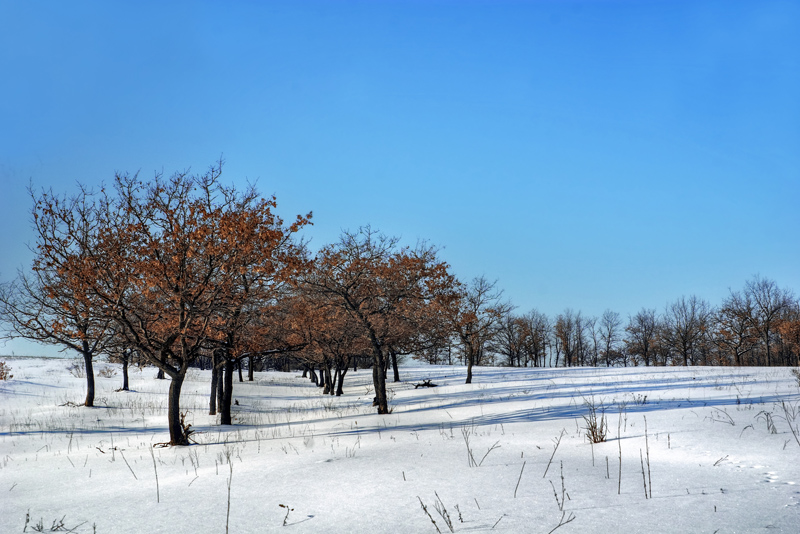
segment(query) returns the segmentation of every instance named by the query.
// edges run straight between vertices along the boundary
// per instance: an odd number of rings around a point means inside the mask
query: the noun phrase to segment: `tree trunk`
[[[329,389],[328,393],[333,396],[335,395],[336,379],[338,374],[335,370],[333,374],[331,372],[331,368],[329,365],[326,371],[327,373]]]
[[[309,376],[311,381],[316,385],[318,385],[318,378],[315,371],[314,367],[313,365],[309,367]]]
[[[320,387],[325,388],[326,384],[326,379],[324,371],[324,366],[320,366],[319,379],[318,383],[317,381],[317,386]]]
[[[243,364],[243,360],[241,358],[237,360],[238,366],[238,373],[239,383],[244,382],[243,377],[242,368]]]
[[[771,360],[771,348],[769,332],[768,331],[765,337],[766,353],[766,366],[769,366],[768,367],[772,365]]]
[[[225,362],[223,384],[223,390],[222,401],[220,405],[220,423],[223,425],[232,425],[232,420],[231,413],[232,395],[233,375],[236,362],[234,359],[226,357]]]
[[[212,363],[211,368],[212,372],[211,381],[211,387],[209,405],[209,415],[216,415],[217,411],[217,388],[219,384],[218,376],[220,372],[216,354],[215,352],[212,356]]]
[[[171,375],[171,381],[169,389],[168,415],[170,439],[169,445],[189,445],[189,441],[184,432],[180,417],[180,396],[182,384],[184,380],[187,369],[187,365],[182,365],[180,371],[174,376]]]
[[[248,358],[248,381],[253,382],[254,380],[254,357],[255,356],[251,355]]]
[[[160,379],[161,380],[165,379],[165,374],[163,370],[164,369],[159,369],[157,375],[156,374],[156,379]]]
[[[392,350],[391,352],[391,356],[393,371],[393,381],[396,382],[400,382],[399,370],[398,367],[397,358],[397,354],[396,352]]]
[[[332,392],[333,386],[331,378],[330,368],[329,364],[325,363],[322,367],[320,373],[324,378],[324,385],[323,394],[328,394]]]
[[[84,405],[87,407],[94,407],[95,389],[95,379],[93,371],[92,353],[89,349],[88,342],[84,340],[82,344],[83,349],[82,354],[84,360],[85,366],[87,385],[87,392]]]
[[[216,404],[217,412],[218,414],[222,405],[224,393],[223,389],[224,387],[224,374],[223,370],[224,360],[220,360],[217,364],[218,364],[218,368],[216,380],[217,380],[216,393]]]
[[[128,370],[130,355],[127,351],[123,353],[122,358],[123,383],[122,390],[129,391],[129,377]]]
[[[344,378],[348,370],[348,361],[341,369],[337,369],[338,376],[336,390],[336,396],[341,396],[343,393],[343,384]]]
[[[375,393],[375,399],[378,410],[378,414],[389,414],[388,403],[388,399],[386,393],[386,378],[385,371],[386,367],[382,349],[373,342],[373,355],[374,359],[373,372],[373,382]]]

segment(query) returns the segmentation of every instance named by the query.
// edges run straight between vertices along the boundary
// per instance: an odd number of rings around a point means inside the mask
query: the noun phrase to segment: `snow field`
[[[251,532],[451,532],[443,513],[449,515],[454,532],[664,532],[799,532],[800,523],[800,447],[792,433],[800,424],[800,387],[787,368],[611,368],[535,369],[477,368],[474,384],[464,385],[464,368],[423,366],[401,368],[402,383],[389,384],[392,413],[381,416],[373,413],[370,369],[347,373],[343,397],[326,396],[299,373],[257,372],[255,382],[234,383],[235,425],[222,428],[208,412],[209,371],[192,371],[183,388],[180,407],[196,430],[197,446],[168,448],[152,447],[167,440],[166,407],[168,380],[154,380],[155,370],[131,371],[131,392],[118,392],[121,376],[97,377],[96,408],[81,407],[86,380],[71,375],[65,359],[7,359],[15,378],[0,383],[0,532],[24,532],[31,532],[41,520],[44,532],[61,521],[76,533],[205,532]],[[606,442],[591,445],[585,436],[590,404],[607,420]],[[414,389],[414,384],[429,378],[439,387]],[[119,371],[114,364],[98,363],[97,368]]]

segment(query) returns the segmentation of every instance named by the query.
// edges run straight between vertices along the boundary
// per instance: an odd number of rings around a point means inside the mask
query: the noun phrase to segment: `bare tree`
[[[752,279],[746,282],[744,292],[752,302],[753,310],[753,326],[760,336],[765,348],[766,366],[773,365],[772,356],[772,349],[776,328],[780,321],[781,313],[792,305],[793,300],[791,292],[786,289],[780,289],[774,281],[757,275]]]
[[[747,293],[731,291],[715,315],[715,330],[714,341],[723,353],[732,356],[734,365],[739,366],[744,365],[744,358],[756,348],[759,336],[755,328],[754,308],[751,296]]]
[[[589,350],[590,358],[590,365],[596,367],[599,361],[601,348],[601,332],[597,317],[591,317],[586,320],[585,332],[587,332],[588,340],[590,345]]]
[[[557,344],[556,349],[557,353],[562,350],[564,354],[564,367],[584,365],[586,362],[590,344],[586,337],[587,331],[592,324],[597,322],[595,319],[586,319],[579,310],[576,314],[572,309],[567,309],[562,313],[557,316],[554,327],[554,336]],[[558,359],[556,358],[556,366]]]
[[[574,331],[575,327],[574,320],[574,315],[571,309],[567,309],[556,317],[554,328],[554,335],[556,343],[556,355],[555,366],[558,367],[558,356],[559,352],[564,352],[564,367],[572,366],[575,352],[574,344]]]
[[[701,337],[711,311],[709,304],[705,301],[693,295],[689,298],[683,297],[668,305],[665,314],[665,341],[672,351],[682,358],[684,365],[695,365],[695,356],[699,354],[699,346],[701,342]]]
[[[629,318],[629,322],[626,331],[629,334],[625,340],[628,352],[632,355],[640,357],[646,366],[650,365],[651,361],[655,364],[656,345],[659,332],[659,325],[655,310],[642,308],[635,316]]]
[[[573,333],[575,350],[575,361],[578,366],[585,366],[588,359],[589,349],[591,344],[587,336],[590,330],[590,326],[596,325],[596,318],[586,317],[578,310],[574,320],[575,328]]]
[[[523,333],[523,346],[522,348],[526,358],[526,366],[528,361],[532,362],[533,367],[545,366],[546,353],[552,331],[552,326],[549,318],[544,314],[536,310],[532,310],[520,317]]]
[[[621,357],[625,366],[627,366],[627,360],[619,350],[619,345],[622,339],[622,323],[619,313],[606,309],[600,320],[600,329],[603,346],[603,355],[607,366],[610,366],[613,362]]]
[[[500,353],[505,356],[505,364],[512,367],[516,366],[520,367],[523,365],[524,347],[526,333],[523,320],[519,317],[509,312],[503,315],[500,319],[496,336],[496,346]]]

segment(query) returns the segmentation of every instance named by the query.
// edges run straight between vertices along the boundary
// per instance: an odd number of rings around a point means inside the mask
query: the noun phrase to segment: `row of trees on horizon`
[[[180,174],[143,181],[137,175],[117,174],[112,187],[93,191],[81,186],[72,196],[32,191],[35,256],[31,268],[0,287],[0,317],[6,326],[5,337],[20,337],[72,349],[83,355],[87,380],[86,406],[94,402],[93,359],[101,355],[127,363],[134,355],[153,365],[170,378],[168,414],[171,445],[188,444],[188,433],[180,411],[180,390],[189,367],[208,360],[212,368],[210,413],[219,411],[222,424],[230,424],[234,368],[248,361],[251,372],[256,361],[276,361],[309,371],[332,394],[340,394],[346,373],[356,360],[372,368],[377,413],[390,413],[385,387],[389,368],[399,381],[398,360],[408,355],[436,364],[464,363],[467,383],[471,383],[475,366],[690,365],[797,365],[800,354],[800,304],[791,291],[757,275],[715,307],[696,297],[680,298],[660,312],[645,308],[624,322],[618,313],[607,310],[599,319],[568,310],[552,318],[536,311],[518,315],[496,284],[482,276],[466,283],[456,279],[433,245],[423,242],[408,247],[368,226],[342,233],[339,240],[312,254],[298,235],[311,221],[311,212],[286,223],[276,213],[276,198],[262,198],[252,185],[242,192],[221,182],[222,161],[201,175]]]
[[[510,311],[496,318],[483,343],[479,364],[537,367],[671,365],[797,366],[800,360],[800,305],[790,290],[780,288],[774,281],[756,276],[747,281],[742,291],[733,291],[716,307],[696,296],[682,297],[670,303],[660,312],[652,308],[643,308],[625,320],[615,311],[607,310],[599,317],[587,316],[570,308],[552,318],[535,309],[522,315]],[[463,363],[457,346],[447,346],[446,350],[439,348],[418,355],[431,363]],[[479,278],[474,284],[486,283]]]

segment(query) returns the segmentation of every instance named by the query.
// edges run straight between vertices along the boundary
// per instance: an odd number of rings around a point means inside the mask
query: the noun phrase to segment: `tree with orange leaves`
[[[422,244],[413,249],[398,247],[398,240],[379,233],[367,226],[355,232],[344,232],[337,243],[324,247],[317,255],[314,268],[305,279],[306,287],[330,305],[347,313],[369,343],[373,359],[373,380],[378,414],[389,414],[384,374],[387,350],[392,344],[402,344],[409,335],[407,329],[399,328],[398,324],[413,320],[435,307],[435,302],[451,298],[456,284],[455,278],[448,272],[448,265],[438,259],[435,248]]]
[[[260,240],[260,246],[242,246],[238,263],[242,266],[232,279],[229,289],[224,294],[212,325],[211,345],[222,355],[223,386],[220,409],[220,424],[232,424],[231,408],[234,367],[245,358],[272,356],[301,349],[306,343],[294,327],[294,311],[290,302],[300,275],[310,267],[310,262],[307,258],[304,244],[294,238],[297,231],[310,222],[311,214],[297,219],[293,225],[285,227],[279,218],[269,220],[260,235],[251,235],[252,239]],[[247,194],[251,202],[257,196],[253,188]],[[241,215],[243,208],[238,207],[237,216]]]
[[[788,365],[800,366],[800,304],[795,300],[784,313],[778,324],[777,331],[780,337],[780,341],[785,348],[787,353],[785,359]]]
[[[0,318],[10,326],[10,331],[5,334],[9,338],[23,338],[76,351],[83,359],[87,384],[87,390],[84,405],[91,408],[94,404],[95,390],[93,357],[106,349],[111,341],[111,321],[106,317],[98,317],[88,300],[75,298],[76,294],[86,290],[74,272],[63,267],[68,258],[86,258],[96,244],[99,228],[115,215],[107,211],[107,206],[97,201],[101,196],[81,187],[79,193],[71,197],[55,195],[52,191],[30,192],[34,202],[32,217],[36,239],[33,251],[35,255],[30,273],[20,271],[15,281],[0,286]]]
[[[471,384],[473,376],[473,366],[479,365],[487,345],[496,334],[501,323],[501,319],[513,309],[512,303],[503,300],[502,291],[496,288],[496,282],[491,282],[482,276],[476,278],[467,286],[460,286],[457,298],[453,300],[451,305],[444,309],[452,329],[455,333],[461,346],[467,366],[466,384]]]
[[[274,258],[276,265],[267,275],[247,274],[240,277],[241,284],[217,322],[211,344],[222,357],[219,362],[222,374],[222,390],[219,407],[220,423],[224,425],[232,424],[231,409],[234,368],[245,358],[273,358],[277,356],[302,350],[309,343],[298,326],[299,312],[291,281],[309,266],[303,259],[302,248],[291,242],[286,242],[280,251],[275,250]],[[212,381],[212,399],[214,394]]]
[[[308,217],[299,217],[287,227],[273,212],[276,207],[275,198],[260,198],[252,188],[242,193],[220,184],[222,161],[203,175],[176,174],[168,178],[158,175],[146,182],[133,175],[116,175],[113,194],[105,196],[101,204],[108,206],[106,212],[119,214],[99,225],[92,248],[85,255],[68,255],[58,261],[59,272],[69,273],[69,289],[75,289],[75,300],[97,319],[113,321],[115,331],[131,349],[135,350],[170,377],[168,416],[171,445],[187,445],[189,437],[180,412],[180,392],[188,367],[204,351],[218,343],[225,324],[247,298],[241,296],[242,280],[249,276],[290,276],[295,266],[284,269],[295,257],[282,254],[288,239],[308,222]]]
[[[363,355],[370,355],[370,344],[361,327],[351,315],[341,308],[322,298],[320,294],[312,291],[304,291],[302,299],[302,311],[298,310],[297,320],[302,323],[308,343],[302,352],[297,354],[311,371],[318,366],[321,375],[317,385],[323,388],[323,394],[327,394],[339,396],[343,394],[343,382],[353,357]]]

